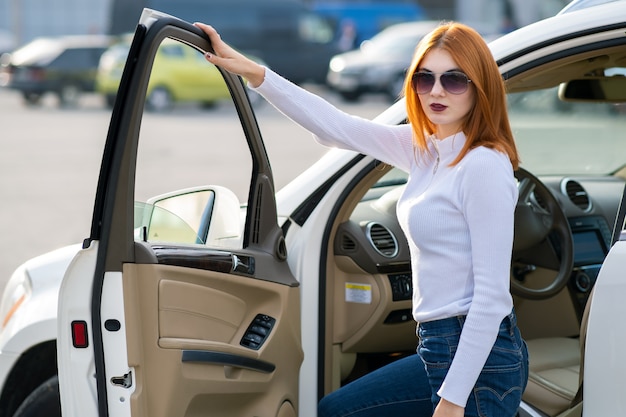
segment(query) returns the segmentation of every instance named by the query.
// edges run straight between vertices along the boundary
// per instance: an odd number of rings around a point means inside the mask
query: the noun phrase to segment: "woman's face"
[[[469,81],[466,90],[460,93],[458,91],[463,89],[465,78],[458,66],[450,54],[442,49],[433,49],[425,55],[419,67],[416,72],[424,73],[433,73],[435,80],[431,90],[417,93],[422,109],[429,119],[437,128],[436,134],[440,140],[460,131],[466,116],[473,107],[475,98],[474,89]],[[444,81],[442,86],[441,74],[453,71],[454,77]],[[428,79],[432,80],[431,74],[426,74],[423,84],[429,87]]]

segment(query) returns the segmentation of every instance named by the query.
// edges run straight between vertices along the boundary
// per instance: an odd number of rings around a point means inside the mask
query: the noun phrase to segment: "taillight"
[[[45,71],[41,68],[31,68],[28,74],[28,78],[35,81],[40,81],[44,80],[45,76]]]
[[[87,323],[84,321],[74,321],[71,323],[72,339],[72,343],[75,348],[84,348],[88,347],[88,338]]]

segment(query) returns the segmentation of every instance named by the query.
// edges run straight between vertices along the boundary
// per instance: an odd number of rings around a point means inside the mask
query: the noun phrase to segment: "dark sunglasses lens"
[[[423,94],[427,93],[431,91],[435,83],[435,75],[431,73],[423,73],[417,72],[413,79],[415,91],[419,94]]]
[[[441,75],[440,82],[444,89],[450,93],[455,94],[460,94],[464,93],[467,89],[468,85],[468,79],[466,75],[462,73],[445,73]]]

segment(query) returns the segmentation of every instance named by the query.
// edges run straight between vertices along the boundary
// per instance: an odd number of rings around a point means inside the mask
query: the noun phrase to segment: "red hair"
[[[494,149],[507,154],[515,170],[519,164],[519,157],[507,115],[506,94],[504,83],[492,54],[484,40],[474,29],[457,22],[443,23],[423,38],[417,46],[412,63],[407,73],[404,89],[408,119],[413,127],[415,147],[422,153],[427,151],[427,136],[435,133],[435,128],[422,109],[419,97],[412,87],[411,79],[427,53],[434,49],[441,49],[449,53],[462,71],[466,74],[471,81],[469,87],[475,90],[475,103],[463,122],[462,129],[467,138],[465,145],[452,165],[457,164],[471,149],[482,146]]]

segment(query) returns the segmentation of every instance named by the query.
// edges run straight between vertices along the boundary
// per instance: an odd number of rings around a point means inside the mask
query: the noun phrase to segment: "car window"
[[[252,164],[247,142],[226,85],[220,73],[205,60],[187,58],[202,55],[187,45],[166,40],[159,52],[168,54],[168,60],[155,59],[151,73],[139,140],[135,194],[136,205],[135,212],[136,238],[154,242],[200,245],[234,249],[241,248],[241,229],[245,219],[245,211],[239,209],[247,203]],[[155,110],[150,108],[151,100],[171,100],[170,107]],[[219,225],[221,235],[217,236],[209,232],[217,230]],[[230,210],[215,209],[217,203]],[[218,217],[213,210],[221,212]]]
[[[325,44],[333,41],[334,35],[333,29],[328,21],[313,13],[308,13],[301,16],[298,23],[298,32],[301,39],[309,42],[316,43]]]
[[[104,51],[104,48],[69,48],[61,53],[51,66],[56,68],[71,69],[91,69],[97,67],[100,57]]]
[[[508,111],[515,139],[521,156],[522,166],[537,175],[607,174],[614,172],[622,167],[626,144],[621,133],[626,129],[625,106],[616,104],[585,102],[566,102],[559,99],[557,87],[547,89],[516,93],[509,93],[508,98]]]

